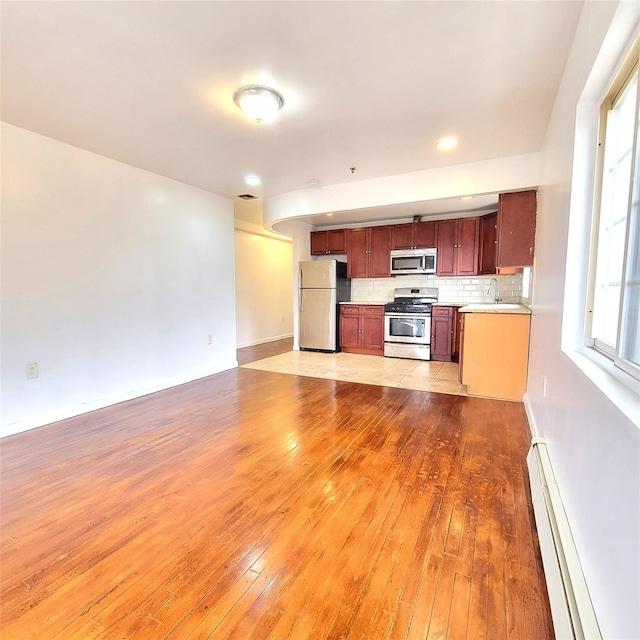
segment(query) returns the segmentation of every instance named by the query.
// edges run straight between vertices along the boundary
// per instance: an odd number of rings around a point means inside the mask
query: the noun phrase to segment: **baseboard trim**
[[[527,417],[532,438],[540,436],[540,434],[529,397],[526,392],[523,397],[523,401],[525,412]]]
[[[284,334],[279,336],[271,337],[254,341],[243,343],[239,343],[236,348],[243,348],[262,344],[266,344],[272,342],[293,337],[293,332],[288,334]]]
[[[237,359],[222,364],[214,369],[167,380],[159,384],[132,390],[126,392],[49,412],[38,417],[0,426],[0,439],[44,426],[70,418],[76,417],[97,410],[178,386],[238,367]]]

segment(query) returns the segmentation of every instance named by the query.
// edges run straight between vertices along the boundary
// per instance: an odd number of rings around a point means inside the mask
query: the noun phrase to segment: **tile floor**
[[[458,364],[429,361],[424,361],[344,353],[332,354],[302,351],[290,351],[284,353],[246,364],[241,366],[247,368],[312,377],[324,378],[393,387],[460,395],[467,395],[466,386],[458,384]]]

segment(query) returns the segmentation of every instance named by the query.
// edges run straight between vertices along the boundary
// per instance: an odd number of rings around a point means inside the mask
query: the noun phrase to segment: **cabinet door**
[[[532,266],[534,254],[536,214],[536,191],[531,191],[502,194],[499,197],[498,224],[498,267],[513,267]]]
[[[456,240],[457,220],[441,220],[438,225],[437,246],[437,275],[442,276],[455,275]]]
[[[453,331],[452,320],[452,309],[448,307],[433,307],[432,311],[431,328],[431,359],[438,361],[451,361],[452,335]]]
[[[391,226],[391,233],[392,241],[391,250],[397,250],[412,249],[414,246],[414,223],[409,223],[407,224],[397,224]]]
[[[363,277],[367,277],[367,236],[368,228],[348,229],[347,256],[347,273],[349,278]]]
[[[368,229],[369,233],[368,275],[368,277],[374,278],[379,277],[390,277],[390,271],[391,232],[389,226],[382,226],[378,227],[371,227]]]
[[[330,230],[326,232],[327,236],[326,244],[328,253],[333,254],[346,254],[346,248],[347,242],[345,229],[339,229],[337,230]]]
[[[367,350],[377,350],[382,353],[384,349],[384,328],[383,326],[384,316],[382,307],[368,306],[362,307],[361,324],[361,329],[362,347]]]
[[[480,218],[480,232],[479,255],[479,274],[496,274],[497,234],[497,212]]]
[[[322,255],[326,254],[327,250],[327,231],[317,231],[315,232],[311,232],[310,237],[310,247],[311,255]]]
[[[343,348],[359,348],[360,332],[360,316],[358,307],[355,313],[348,311],[341,305],[340,322],[340,346]]]
[[[437,247],[437,239],[438,221],[429,221],[427,222],[422,222],[414,223],[415,240],[413,245],[417,248],[433,248]]]
[[[458,220],[459,225],[458,230],[457,266],[456,275],[477,275],[478,271],[478,240],[479,220],[476,216],[472,218],[462,218]]]

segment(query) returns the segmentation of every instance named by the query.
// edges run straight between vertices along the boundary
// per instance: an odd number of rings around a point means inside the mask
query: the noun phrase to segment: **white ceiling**
[[[2,0],[2,119],[18,126],[227,197],[249,192],[264,198],[305,188],[310,178],[329,185],[539,151],[583,3],[574,1],[429,1],[343,2],[265,1],[14,2]],[[266,82],[285,95],[285,105],[275,122],[258,124],[247,119],[233,103],[232,94],[240,85]],[[437,139],[450,134],[460,138],[459,148],[445,154],[435,149]],[[242,178],[251,172],[263,177],[262,187],[246,187]],[[459,206],[455,198],[445,206]]]

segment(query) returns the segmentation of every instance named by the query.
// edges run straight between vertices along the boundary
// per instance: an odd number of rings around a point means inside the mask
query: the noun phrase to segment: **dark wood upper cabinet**
[[[426,221],[424,222],[420,222],[414,223],[415,239],[415,244],[416,248],[437,248],[437,237],[438,221]]]
[[[471,217],[439,221],[438,225],[437,258],[437,275],[442,276],[465,275],[478,275],[478,239],[479,217]]]
[[[380,226],[352,229],[348,229],[347,256],[348,278],[365,277],[375,278],[380,277],[388,277],[390,272],[391,230],[390,226]]]
[[[457,237],[457,219],[441,220],[438,228],[437,251],[437,275],[441,276],[456,275]]]
[[[477,217],[459,219],[458,236],[457,275],[477,275],[478,271],[478,264],[479,218]]]
[[[392,250],[402,250],[420,248],[435,248],[437,245],[437,233],[438,221],[428,221],[426,222],[416,222],[403,224],[391,225],[392,242],[391,246]]]
[[[483,275],[496,273],[497,259],[497,212],[495,212],[480,218],[479,262],[479,274]]]
[[[311,255],[342,254],[346,254],[347,250],[347,233],[346,229],[331,230],[311,232],[310,237],[310,241]]]
[[[347,230],[347,278],[368,277],[368,250],[369,244],[367,228],[358,228]]]
[[[396,250],[412,249],[414,246],[414,223],[409,223],[405,224],[391,225],[392,242],[391,249]]]
[[[369,277],[375,278],[378,277],[386,277],[390,276],[391,231],[389,226],[384,226],[380,227],[370,227],[370,235],[369,272]]]
[[[390,250],[437,247],[437,276],[467,276],[491,274],[498,272],[512,272],[533,264],[536,216],[536,191],[530,191],[500,194],[498,212],[479,217],[473,217],[349,229],[336,229],[311,233],[311,255],[347,254],[348,277],[389,277]]]
[[[497,222],[497,268],[532,266],[535,246],[536,211],[537,205],[536,191],[531,190],[521,192],[500,194]]]

